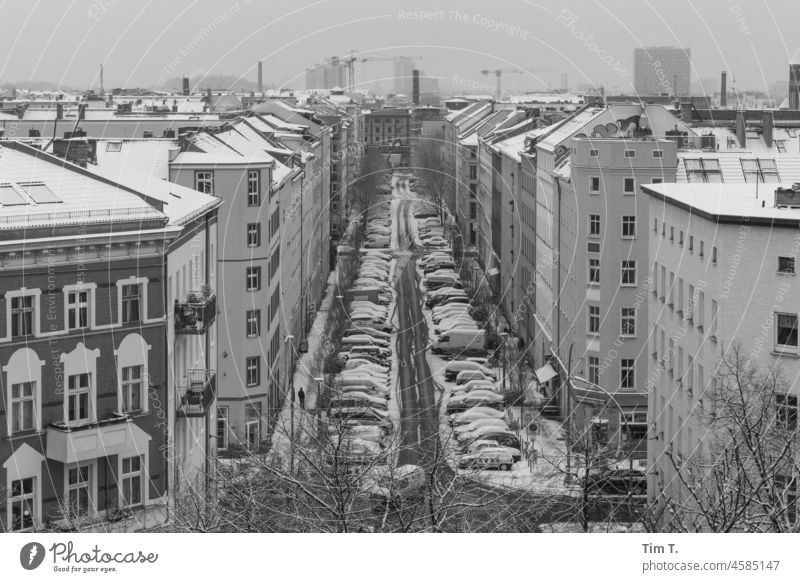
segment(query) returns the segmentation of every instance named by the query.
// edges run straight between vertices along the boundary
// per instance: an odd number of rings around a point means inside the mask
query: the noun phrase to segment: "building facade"
[[[641,96],[655,96],[665,94],[673,98],[690,95],[691,65],[691,52],[690,48],[666,47],[646,47],[634,49],[634,87],[637,94]]]

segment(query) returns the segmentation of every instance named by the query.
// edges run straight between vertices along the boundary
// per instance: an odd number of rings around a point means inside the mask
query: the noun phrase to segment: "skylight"
[[[0,185],[0,203],[4,206],[27,205],[28,203],[9,183],[4,185]]]
[[[29,183],[25,184],[18,184],[36,204],[60,203],[62,201],[43,183]]]

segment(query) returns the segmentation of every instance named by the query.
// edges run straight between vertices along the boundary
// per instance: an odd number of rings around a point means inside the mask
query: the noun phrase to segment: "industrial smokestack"
[[[263,94],[263,78],[262,63],[260,60],[258,63],[258,69],[257,67],[258,72],[257,87],[258,93]]]
[[[185,97],[186,96],[190,95],[189,81],[189,77],[183,77],[182,82],[182,93]]]
[[[417,68],[412,71],[412,101],[414,105],[420,105],[420,72]]]
[[[726,71],[722,71],[721,74],[720,100],[720,108],[727,108],[727,75]]]

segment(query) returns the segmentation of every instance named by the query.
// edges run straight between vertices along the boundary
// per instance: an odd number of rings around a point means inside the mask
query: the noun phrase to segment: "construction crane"
[[[495,98],[499,101],[502,97],[502,83],[501,79],[503,74],[519,74],[545,72],[552,72],[556,70],[551,67],[530,67],[523,69],[515,68],[486,70],[482,70],[481,73],[486,76],[490,74],[494,74],[496,78],[496,85]]]
[[[348,82],[348,91],[350,95],[353,95],[355,91],[355,63],[373,62],[377,61],[394,62],[404,58],[416,61],[424,59],[422,56],[380,56],[362,57],[356,56],[355,51],[351,51],[350,57],[339,61],[342,62],[347,66]]]

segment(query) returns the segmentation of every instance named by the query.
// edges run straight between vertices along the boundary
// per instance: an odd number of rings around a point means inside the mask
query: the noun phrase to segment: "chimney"
[[[420,104],[420,72],[417,68],[412,71],[412,101],[415,106]]]
[[[771,148],[773,143],[774,113],[770,110],[764,110],[762,116],[762,135],[766,145]]]
[[[257,89],[259,94],[263,94],[263,78],[262,63],[260,60],[258,63],[258,79],[257,81],[258,85]]]
[[[720,108],[727,108],[727,72],[722,70],[721,75],[720,98]]]
[[[743,110],[738,110],[736,114],[735,125],[735,131],[738,143],[741,148],[746,148],[746,128],[744,112]]]
[[[681,104],[682,117],[681,118],[684,124],[691,124],[693,116],[693,106],[691,101],[682,101]]]
[[[182,94],[185,96],[189,96],[190,94],[189,79],[188,77],[183,77],[182,80]]]

